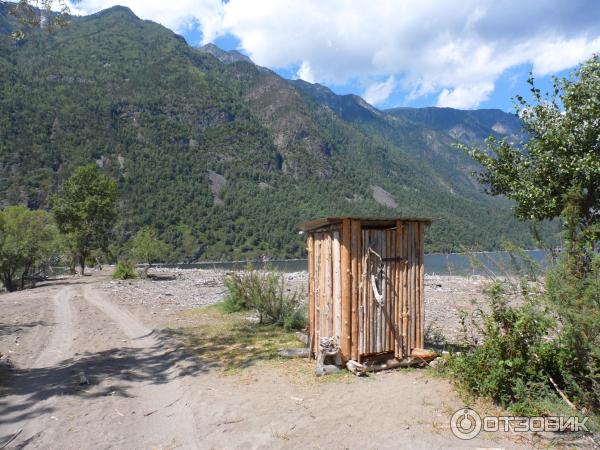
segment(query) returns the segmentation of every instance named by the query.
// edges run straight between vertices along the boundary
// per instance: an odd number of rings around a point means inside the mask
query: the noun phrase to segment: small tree
[[[529,79],[535,104],[530,104],[521,97],[517,96],[517,113],[523,123],[528,139],[521,148],[511,145],[505,140],[487,139],[487,149],[467,149],[470,155],[482,165],[484,170],[479,174],[479,180],[488,187],[491,195],[504,195],[516,201],[515,213],[519,218],[539,220],[563,217],[565,245],[569,254],[579,260],[576,268],[583,276],[590,271],[594,247],[600,239],[600,101],[600,61],[597,54],[581,66],[571,78],[555,79],[553,93],[543,96],[535,86],[533,78]]]
[[[171,249],[170,249],[169,245],[159,239],[155,229],[151,227],[144,227],[138,231],[132,241],[132,253],[134,258],[145,263],[144,276],[147,276],[153,261],[164,259]]]
[[[118,195],[116,183],[105,175],[94,164],[77,168],[70,178],[63,184],[61,192],[50,199],[55,218],[61,232],[68,234],[76,253],[83,276],[86,260],[94,249],[107,249],[111,232],[116,216],[116,202]]]
[[[490,387],[513,390],[506,399],[519,402],[536,392],[539,397],[550,387],[545,380],[580,405],[595,410],[600,410],[600,255],[597,248],[600,241],[600,59],[596,55],[579,67],[572,78],[555,79],[553,93],[542,96],[533,79],[529,80],[535,104],[530,104],[521,97],[517,97],[517,111],[528,137],[522,148],[513,146],[505,140],[498,141],[490,138],[486,150],[476,148],[467,151],[484,167],[479,177],[492,195],[505,195],[516,202],[515,212],[518,217],[536,220],[562,218],[565,251],[558,266],[550,269],[546,275],[546,291],[542,297],[552,309],[550,315],[539,309],[533,311],[502,307],[499,312],[510,314],[511,327],[497,327],[499,314],[486,316],[494,327],[489,328],[484,346],[466,355],[457,373],[475,393],[491,393]],[[541,327],[543,320],[530,321],[539,312],[541,317],[557,319],[556,331]],[[536,332],[533,337],[524,334],[523,325]],[[477,368],[469,374],[467,366]],[[538,364],[542,372],[534,373]],[[490,369],[494,364],[497,370]]]
[[[31,211],[23,206],[11,206],[0,212],[0,279],[7,291],[13,291],[18,288],[23,289],[29,276],[35,282],[35,276],[41,271],[45,270],[54,257],[58,257],[59,247],[57,238],[58,232],[50,214],[44,211]]]

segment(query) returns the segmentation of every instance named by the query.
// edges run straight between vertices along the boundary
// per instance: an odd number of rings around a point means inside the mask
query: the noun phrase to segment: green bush
[[[225,281],[225,285],[228,292],[224,302],[224,310],[228,312],[235,312],[245,309],[253,309],[258,312],[260,323],[269,323],[282,326],[288,330],[305,328],[307,322],[306,315],[306,307],[302,304],[300,292],[287,292],[284,283],[284,278],[282,274],[275,272],[259,272],[250,267],[246,271],[228,276]]]
[[[138,277],[138,273],[137,273],[135,265],[133,261],[118,261],[112,275],[113,279],[125,280],[126,279],[134,279]]]
[[[547,291],[545,297],[558,318],[559,324],[559,331],[555,339],[553,352],[546,357],[552,362],[552,375],[571,399],[583,407],[600,411],[600,254],[590,257],[589,270],[583,274],[573,269],[579,265],[567,259],[558,267],[547,274]]]
[[[543,347],[547,345],[545,341],[552,322],[539,306],[535,297],[530,299],[524,305],[516,307],[508,304],[508,297],[502,285],[496,282],[488,290],[490,311],[486,313],[479,310],[483,323],[478,331],[483,338],[482,344],[474,347],[450,359],[449,369],[465,389],[476,396],[487,397],[519,414],[531,414],[536,413],[533,400],[545,396],[549,393],[547,388],[548,380],[540,353],[544,354]]]
[[[473,345],[466,351],[450,358],[448,369],[466,391],[476,396],[488,397],[517,414],[530,415],[549,413],[548,406],[561,402],[554,383],[579,409],[596,412],[600,409],[600,256],[595,256],[592,266],[592,271],[584,276],[578,276],[568,268],[573,266],[566,261],[547,272],[544,292],[536,293],[527,291],[526,282],[522,282],[518,288],[522,302],[519,306],[509,304],[510,296],[505,287],[497,282],[488,289],[489,312],[477,311],[483,322],[477,331],[483,338],[481,345]]]

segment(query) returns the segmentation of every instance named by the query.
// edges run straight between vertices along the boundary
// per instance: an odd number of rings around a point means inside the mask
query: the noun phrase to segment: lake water
[[[496,274],[502,274],[510,271],[510,265],[511,258],[508,252],[487,252],[468,255],[459,253],[445,254],[425,254],[425,270],[427,274],[450,275],[463,275],[484,274],[490,271]],[[307,260],[302,259],[296,260],[277,260],[252,262],[253,266],[258,269],[270,267],[283,272],[307,271],[308,267]],[[245,268],[248,263],[247,261],[238,261],[234,262],[206,262],[191,264],[160,265],[161,267],[174,268],[214,268],[230,270],[237,270]],[[534,250],[524,252],[533,260],[544,267],[547,254],[542,250]]]

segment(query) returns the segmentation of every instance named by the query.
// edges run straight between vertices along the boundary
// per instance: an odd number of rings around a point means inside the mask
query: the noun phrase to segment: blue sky
[[[286,78],[298,78],[323,84],[340,94],[355,93],[381,109],[399,106],[445,106],[461,108],[498,108],[512,112],[512,96],[528,94],[527,78],[532,71],[542,90],[550,89],[553,76],[567,76],[579,64],[600,50],[600,1],[590,0],[401,0],[379,0],[375,2],[364,0],[230,0],[226,2],[219,0],[79,0],[71,8],[74,13],[87,14],[118,4],[130,7],[139,17],[156,21],[183,35],[192,46],[213,42],[225,49],[236,49],[248,55],[258,64],[272,69]]]

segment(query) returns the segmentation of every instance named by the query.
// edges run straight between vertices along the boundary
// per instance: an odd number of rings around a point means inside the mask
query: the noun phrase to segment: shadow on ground
[[[0,398],[0,422],[13,423],[37,417],[42,414],[52,412],[53,408],[43,401],[56,396],[76,396],[83,399],[89,399],[112,395],[131,397],[130,390],[134,383],[166,384],[174,378],[205,373],[216,365],[198,358],[167,334],[153,332],[157,340],[157,344],[149,348],[140,348],[122,347],[95,353],[82,354],[50,367],[13,370],[8,382],[6,395]],[[10,401],[12,395],[20,396],[18,402]],[[0,444],[4,440],[0,436]]]
[[[251,322],[246,319],[226,321],[220,323],[215,317],[215,325],[163,330],[165,334],[184,343],[188,348],[202,364],[227,371],[235,371],[244,369],[266,360],[281,359],[277,351],[282,348],[294,348],[304,346],[293,334],[276,325],[264,325]]]
[[[15,334],[21,331],[25,331],[27,329],[36,327],[40,326],[45,327],[54,325],[55,324],[43,321],[36,321],[20,324],[4,324],[0,323],[0,336],[6,336],[10,335]]]

